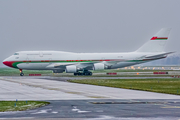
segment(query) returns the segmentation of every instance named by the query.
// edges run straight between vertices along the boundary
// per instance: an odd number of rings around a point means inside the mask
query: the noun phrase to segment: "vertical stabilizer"
[[[136,52],[163,52],[164,50],[164,48],[168,39],[168,36],[170,32],[171,28],[162,28],[159,32],[154,35],[151,39],[138,49]]]

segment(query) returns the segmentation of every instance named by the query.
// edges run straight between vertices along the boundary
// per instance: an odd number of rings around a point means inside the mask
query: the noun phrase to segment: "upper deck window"
[[[19,55],[19,53],[15,53],[14,55]]]

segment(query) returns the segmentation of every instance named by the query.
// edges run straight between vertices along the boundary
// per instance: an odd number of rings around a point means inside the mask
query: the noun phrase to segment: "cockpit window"
[[[19,55],[19,53],[15,53],[14,55]]]

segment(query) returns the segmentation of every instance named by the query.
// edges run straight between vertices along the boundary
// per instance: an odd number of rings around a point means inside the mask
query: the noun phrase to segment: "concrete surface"
[[[60,78],[63,80],[62,81],[52,80],[46,80],[45,77],[37,77],[39,78],[33,77],[0,77],[0,100],[14,100],[18,99],[21,100],[69,100],[96,99],[180,99],[180,96],[160,93],[148,92],[144,91],[132,90],[116,88],[107,87],[90,85],[73,83],[65,82],[64,78]]]

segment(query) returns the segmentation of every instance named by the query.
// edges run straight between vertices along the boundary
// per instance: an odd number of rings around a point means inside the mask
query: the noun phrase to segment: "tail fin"
[[[137,50],[135,51],[138,52],[163,52],[164,50],[164,48],[166,44],[168,37],[168,36],[170,32],[171,28],[163,28],[157,33],[147,42]]]

